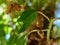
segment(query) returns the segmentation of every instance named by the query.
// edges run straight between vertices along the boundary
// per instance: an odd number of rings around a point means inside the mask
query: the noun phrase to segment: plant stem
[[[51,40],[50,39],[50,32],[52,25],[53,21],[52,18],[49,24],[49,29],[47,31],[47,41]]]
[[[39,13],[43,16],[49,21],[51,20],[46,16],[46,15],[39,11],[38,13]]]
[[[30,31],[27,35],[27,36],[33,32],[36,32],[40,30],[32,30],[34,31]]]
[[[49,24],[49,29],[47,31],[47,41],[51,40],[50,39],[50,31],[52,27],[54,21],[56,20],[60,20],[59,18],[55,19],[56,18],[52,19],[51,20]]]

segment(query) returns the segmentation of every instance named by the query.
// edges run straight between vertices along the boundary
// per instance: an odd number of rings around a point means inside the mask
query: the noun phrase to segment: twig
[[[41,34],[38,32],[40,31],[37,31],[38,35],[43,39],[45,37],[43,36],[44,34],[45,33]]]
[[[32,30],[34,31],[30,31],[27,35],[27,36],[33,32],[36,32],[40,30]]]
[[[53,21],[52,18],[49,24],[49,29],[47,31],[47,41],[51,40],[50,39],[50,32],[52,25]]]
[[[31,31],[27,33],[25,33],[26,35],[27,38],[29,34],[30,35],[32,32],[36,32],[40,30],[34,30],[32,31]],[[27,45],[27,42],[28,38],[25,43],[25,45]]]
[[[45,32],[46,31],[49,29],[42,29],[41,31]]]
[[[38,13],[42,14],[42,16],[44,16],[49,22],[50,20],[46,15],[39,11]]]

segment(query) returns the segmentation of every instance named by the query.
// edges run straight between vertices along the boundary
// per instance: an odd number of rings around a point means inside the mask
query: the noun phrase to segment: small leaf
[[[54,34],[56,34],[56,32],[58,29],[58,27],[56,26],[54,26],[53,29]]]
[[[60,27],[56,26],[55,27],[54,25],[52,34],[54,38],[60,37]]]

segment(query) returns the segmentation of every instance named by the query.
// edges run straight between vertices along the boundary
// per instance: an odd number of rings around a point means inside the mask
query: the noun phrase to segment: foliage
[[[44,21],[44,25],[46,28],[43,27],[43,29],[38,29],[40,30],[48,32],[44,35],[47,35],[45,36],[47,39],[47,41],[50,41],[50,34],[51,32],[52,34],[51,38],[52,37],[53,39],[56,34],[57,37],[56,38],[60,36],[58,35],[60,31],[60,28],[56,26],[53,26],[53,29],[51,29],[54,21],[58,19],[56,19],[51,17],[50,19],[47,15],[49,14],[45,15],[44,13],[44,9],[45,10],[48,5],[49,7],[49,5],[51,2],[51,0],[42,0],[44,1],[40,0],[1,0],[0,3],[0,11],[1,9],[0,14],[0,45],[27,45],[27,43],[29,39],[28,40],[29,33],[33,33],[27,30],[33,23],[35,21],[38,14],[40,15],[45,19],[46,19],[47,22],[46,25]],[[38,28],[37,26],[34,30],[37,28]],[[42,20],[44,19],[39,19]],[[32,25],[35,26],[37,25]],[[38,32],[40,31],[35,31]]]

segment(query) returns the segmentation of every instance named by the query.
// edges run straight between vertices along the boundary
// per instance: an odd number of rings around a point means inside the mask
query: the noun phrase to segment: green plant
[[[55,27],[53,26],[53,22],[56,20],[60,20],[60,19],[55,19],[54,16],[51,16],[55,14],[53,13],[55,8],[55,4],[57,0],[52,0],[54,1],[50,0],[42,0],[44,1],[40,0],[1,0],[0,3],[1,8],[0,6],[0,8],[4,10],[2,11],[1,9],[2,13],[0,15],[0,45],[29,45],[33,39],[35,42],[33,45],[36,45],[36,43],[37,41],[37,45],[45,45],[44,44],[48,45],[49,43],[50,41],[50,43],[53,42],[54,36],[56,35],[57,36],[56,33],[56,32],[60,32],[60,31],[57,31],[58,29],[55,30],[54,28],[59,28],[57,26]],[[10,34],[10,38],[9,39],[5,39],[5,36],[8,34]],[[57,37],[56,36],[56,38],[57,41]],[[43,44],[42,42],[43,40]],[[51,9],[53,10],[50,10]],[[58,36],[59,38],[59,35]]]

